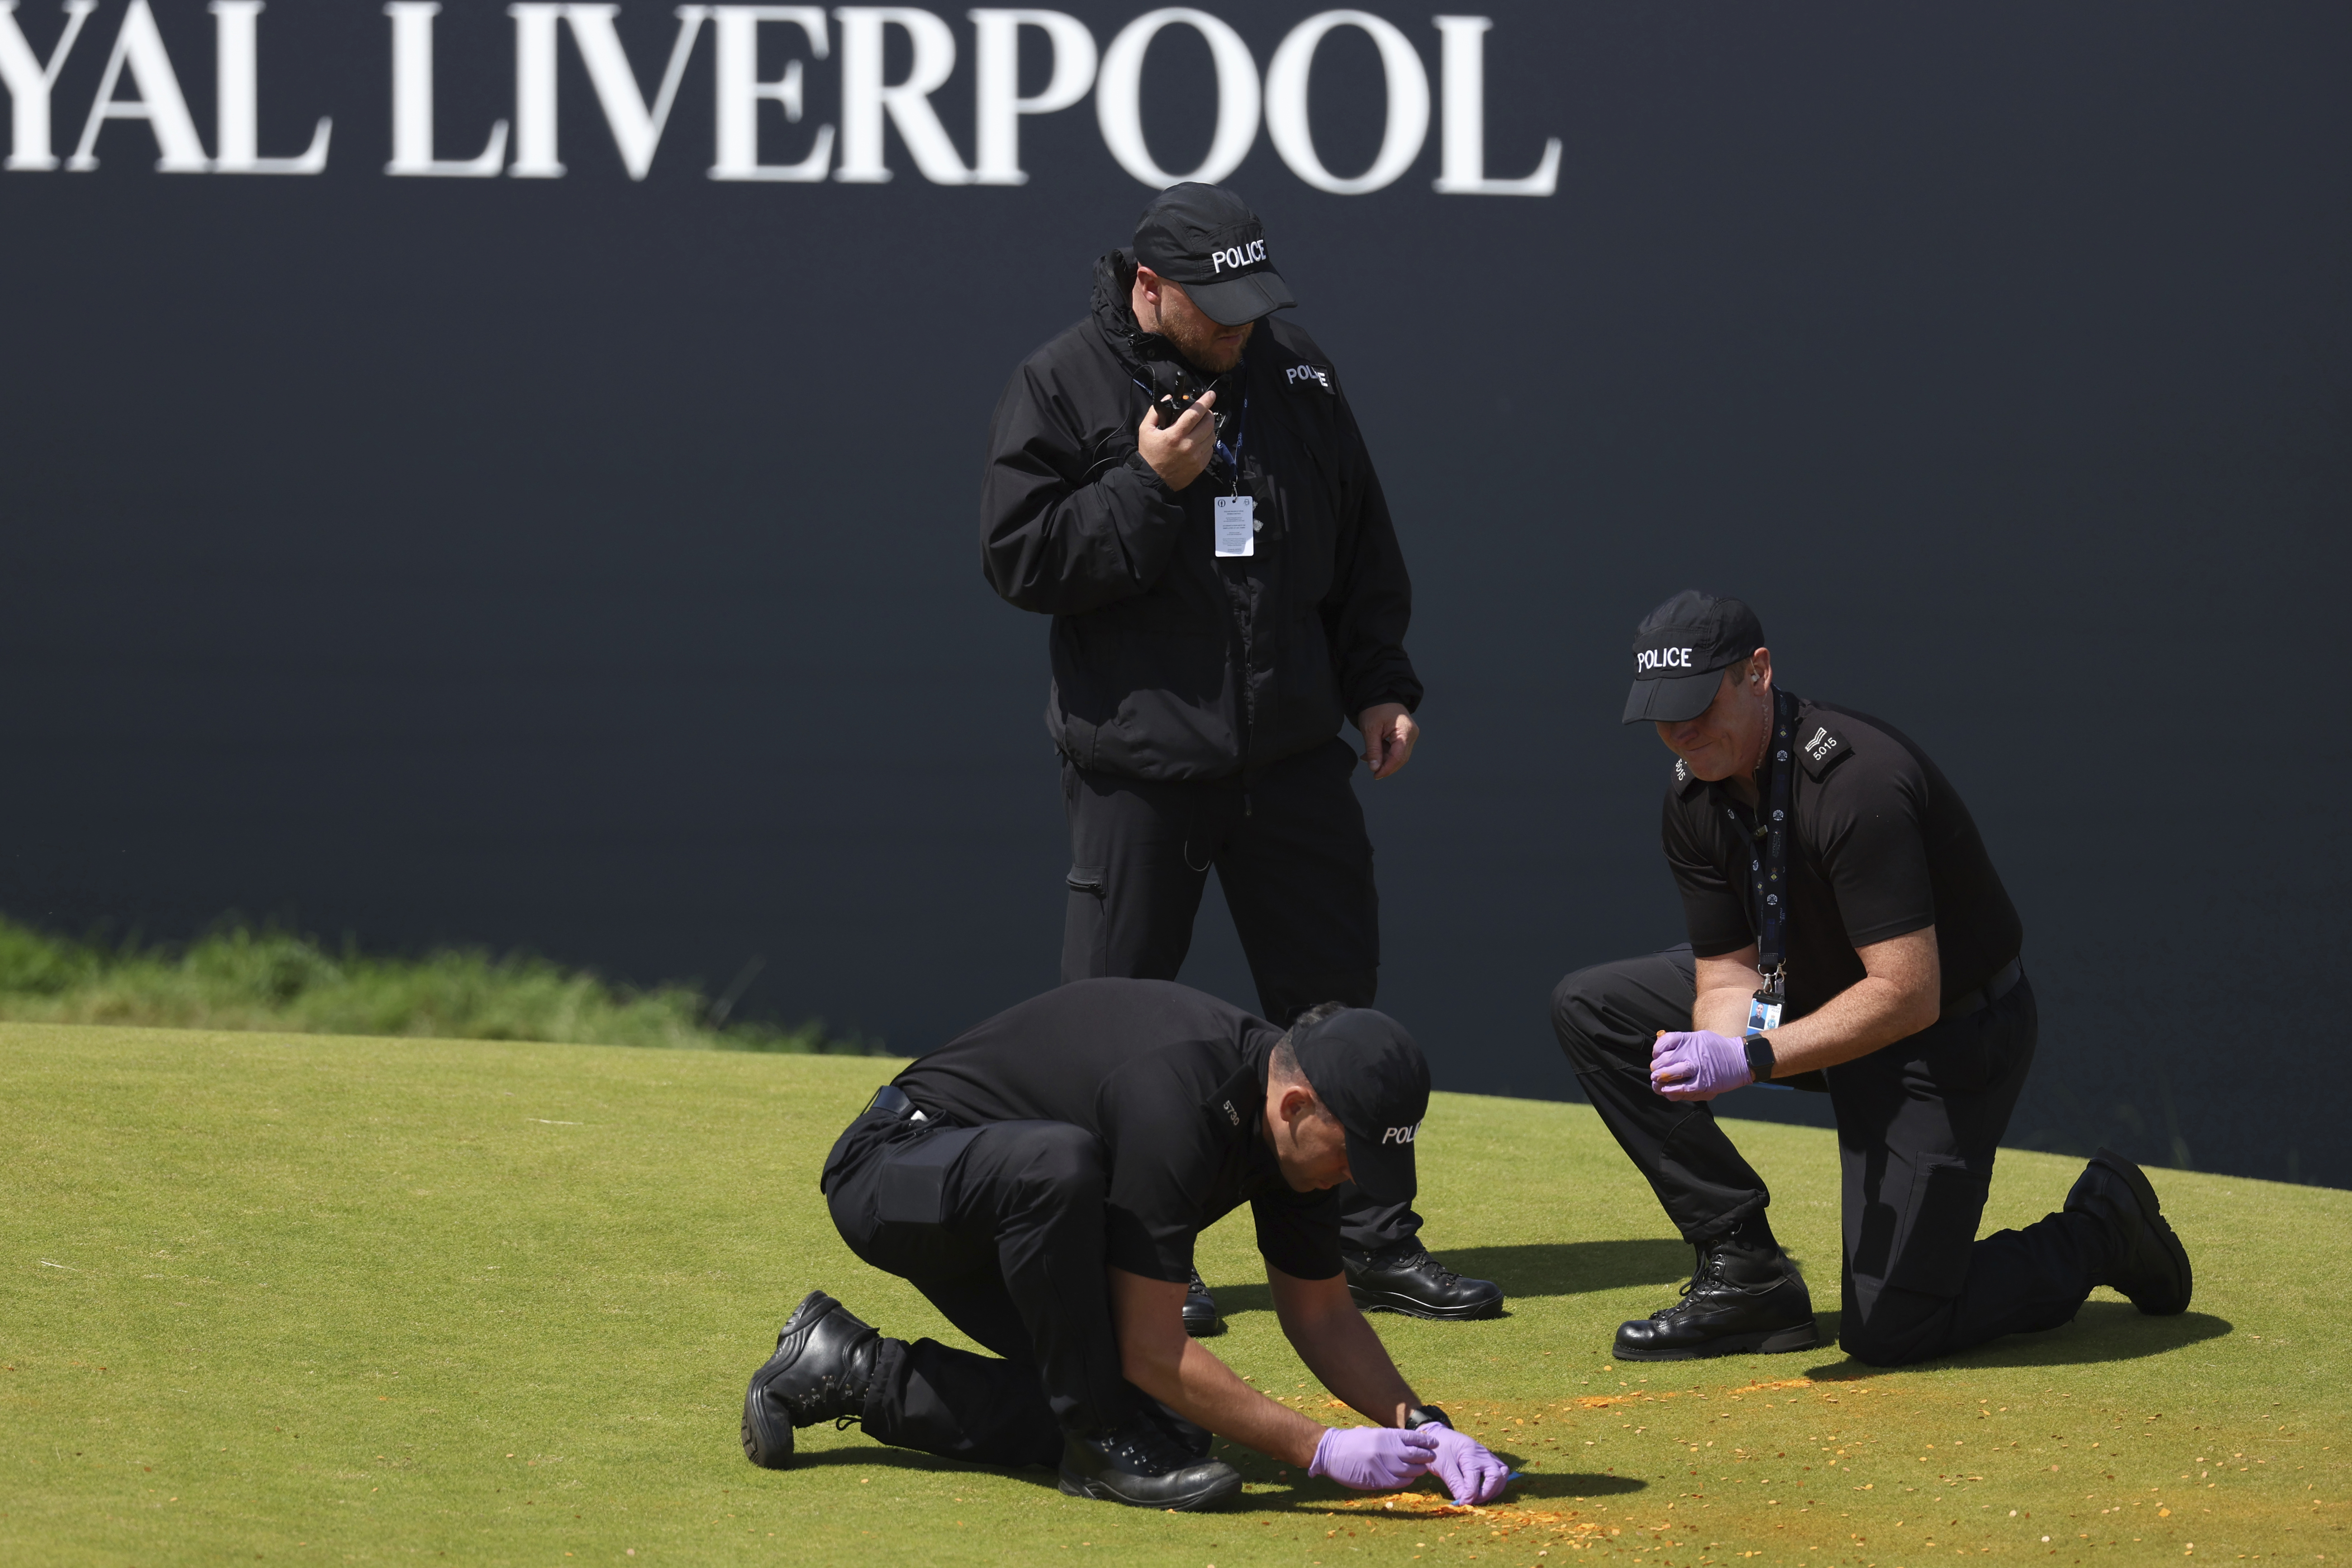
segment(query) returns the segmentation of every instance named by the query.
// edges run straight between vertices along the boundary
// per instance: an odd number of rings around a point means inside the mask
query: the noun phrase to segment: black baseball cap
[[[1413,1144],[1427,1109],[1431,1082],[1425,1057],[1403,1027],[1381,1012],[1349,1007],[1323,1020],[1291,1031],[1290,1044],[1310,1088],[1345,1128],[1351,1179],[1379,1204],[1409,1203],[1417,1190]]]
[[[1152,200],[1139,219],[1134,237],[1135,258],[1160,276],[1180,284],[1201,310],[1221,325],[1238,326],[1295,304],[1295,298],[1271,265],[1261,222],[1238,195],[1214,185],[1188,181],[1167,188]]]
[[[1765,646],[1764,633],[1755,614],[1741,601],[1687,589],[1666,601],[1643,620],[1634,638],[1634,677],[1622,721],[1627,724],[1647,721],[1680,722],[1696,717],[1710,706],[1721,684],[1721,671]]]

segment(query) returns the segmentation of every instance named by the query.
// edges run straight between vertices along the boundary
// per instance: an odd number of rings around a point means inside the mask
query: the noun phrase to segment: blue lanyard
[[[1233,493],[1238,495],[1241,491],[1241,477],[1240,454],[1243,445],[1249,405],[1247,395],[1244,391],[1243,405],[1235,421],[1235,434],[1230,447],[1220,438],[1214,445],[1214,456],[1225,462],[1233,477]]]

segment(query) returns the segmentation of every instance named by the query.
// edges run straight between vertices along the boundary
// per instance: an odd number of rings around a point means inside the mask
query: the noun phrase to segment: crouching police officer
[[[1063,1492],[1152,1508],[1197,1510],[1238,1493],[1239,1473],[1208,1456],[1213,1433],[1355,1489],[1391,1489],[1434,1470],[1461,1503],[1490,1500],[1508,1478],[1502,1462],[1418,1400],[1351,1300],[1340,1270],[1338,1183],[1351,1179],[1384,1202],[1407,1203],[1415,1192],[1413,1142],[1429,1097],[1428,1068],[1416,1043],[1385,1015],[1327,1004],[1306,1010],[1286,1033],[1211,996],[1169,982],[1101,978],[1071,984],[982,1023],[907,1068],[849,1125],[829,1155],[821,1183],[839,1232],[861,1259],[908,1279],[993,1359],[922,1341],[887,1340],[820,1290],[801,1301],[747,1390],[741,1440],[750,1459],[771,1468],[789,1463],[794,1426],[854,1418],[881,1442],[983,1465],[1058,1465]],[[1181,1316],[1198,1231],[1244,1202],[1250,1204],[1278,1321],[1311,1372],[1376,1426],[1328,1429],[1252,1389],[1186,1331]]]
[[[1759,622],[1740,601],[1685,592],[1656,609],[1640,626],[1625,723],[1651,721],[1676,760],[1664,803],[1664,846],[1684,901],[1689,946],[1570,974],[1554,993],[1554,1027],[1589,1097],[1699,1258],[1681,1301],[1617,1331],[1614,1354],[1632,1361],[1801,1350],[1817,1343],[1809,1293],[1769,1228],[1767,1188],[1713,1119],[1707,1101],[1732,1089],[1771,1080],[1828,1091],[1837,1121],[1843,1168],[1843,1348],[1869,1364],[1903,1364],[2071,1321],[2094,1285],[2111,1285],[2151,1315],[2185,1311],[2191,1294],[2191,1265],[2139,1168],[2101,1149],[2055,1213],[2031,1226],[1976,1240],[1997,1149],[2036,1050],[2036,1004],[2019,961],[2022,928],[1966,808],[1941,772],[1911,741],[1877,720],[1778,689]]]

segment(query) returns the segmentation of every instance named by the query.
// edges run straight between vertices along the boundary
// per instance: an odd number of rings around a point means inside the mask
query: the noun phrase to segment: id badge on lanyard
[[[1214,525],[1214,554],[1219,557],[1247,557],[1255,555],[1255,499],[1245,495],[1225,495],[1213,498]]]
[[[1788,836],[1793,826],[1790,800],[1796,703],[1784,692],[1775,692],[1775,726],[1768,816],[1754,833],[1763,843],[1750,860],[1756,892],[1756,922],[1759,934],[1759,972],[1765,983],[1753,994],[1745,1036],[1750,1037],[1781,1026],[1785,1005],[1785,930],[1788,914]],[[1727,806],[1727,814],[1738,826],[1738,815]]]

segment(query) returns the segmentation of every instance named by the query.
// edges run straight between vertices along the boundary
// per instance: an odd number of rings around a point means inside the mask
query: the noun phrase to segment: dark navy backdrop
[[[1405,774],[1363,789],[1380,850],[1389,1004],[1430,1047],[1443,1088],[1572,1095],[1545,1020],[1549,987],[1566,968],[1674,941],[1678,919],[1655,841],[1666,753],[1617,720],[1633,620],[1681,585],[1739,592],[1759,606],[1789,685],[1888,717],[1931,750],[1969,801],[2024,916],[2045,1036],[2013,1142],[2347,1184],[2347,1052],[2330,1004],[2347,945],[2345,531],[2352,489],[2351,14],[2334,5],[2145,4],[1496,5],[1486,82],[1492,173],[1524,174],[1549,135],[1566,145],[1554,196],[1436,195],[1436,134],[1404,180],[1363,197],[1310,190],[1261,141],[1230,181],[1259,207],[1307,323],[1348,376],[1414,570],[1426,741]],[[893,136],[887,185],[713,183],[708,52],[696,56],[649,177],[627,179],[566,37],[562,180],[388,179],[387,22],[374,6],[283,7],[262,17],[262,152],[290,154],[332,112],[333,159],[312,179],[158,174],[143,125],[109,124],[96,173],[0,173],[0,909],[70,931],[104,921],[178,936],[232,907],[377,944],[517,943],[632,978],[728,978],[753,953],[772,961],[751,1004],[862,1028],[911,1051],[1055,980],[1066,853],[1043,710],[1045,624],[998,603],[977,572],[974,490],[989,406],[1015,361],[1082,310],[1092,257],[1124,237],[1147,192],[1108,155],[1090,105],[1024,121],[1023,188],[929,184]],[[454,0],[440,20],[441,156],[469,157],[512,100],[511,26],[496,6]],[[1372,47],[1343,32],[1318,65],[1317,137],[1343,174],[1370,162],[1382,109]],[[1171,168],[1207,146],[1208,53],[1179,30],[1153,52],[1145,121]],[[162,35],[210,144],[213,22],[193,0],[161,0]],[[70,153],[123,9],[106,0],[57,85],[58,153]],[[1247,1001],[1246,977],[1213,900],[1188,978]],[[669,8],[630,0],[620,33],[650,83],[676,27]],[[971,156],[970,26],[948,11],[963,51],[939,110]],[[1306,6],[1227,10],[1263,63]],[[37,0],[16,18],[45,56],[61,18]],[[809,124],[831,117],[832,67],[811,64]],[[1073,6],[1105,41],[1141,7]],[[1811,1115],[1796,1097],[1745,1092],[1732,1110]],[[1390,14],[1437,69],[1427,16]]]

